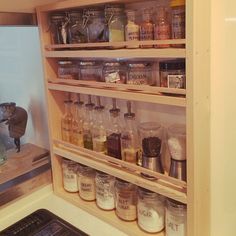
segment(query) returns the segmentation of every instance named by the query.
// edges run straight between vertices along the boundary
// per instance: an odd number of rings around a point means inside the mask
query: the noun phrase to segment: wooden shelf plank
[[[156,236],[164,236],[165,232],[163,231],[159,233],[154,233],[150,234],[145,232],[140,229],[136,221],[131,222],[127,222],[122,220],[117,217],[114,210],[112,211],[104,211],[98,208],[95,202],[87,202],[83,200],[79,197],[78,193],[68,193],[64,190],[61,188],[62,189],[57,189],[55,190],[55,194],[59,196],[85,211],[97,217],[122,231],[128,235],[133,236],[151,236],[149,235]]]
[[[159,49],[152,48],[148,49],[131,49],[133,50],[128,49],[104,50],[105,49],[97,50],[74,50],[52,51],[44,51],[44,56],[47,58],[68,58],[66,57],[73,58],[126,58],[185,58],[186,54],[186,50],[181,48],[173,48]]]
[[[137,92],[131,91],[120,91],[118,92],[115,90],[103,88],[82,87],[80,86],[68,85],[60,84],[48,83],[47,87],[48,87],[49,90],[61,91],[74,93],[91,94],[98,96],[102,96],[115,98],[129,100],[146,102],[160,104],[174,106],[182,107],[186,107],[186,98],[182,97],[178,97],[162,95],[150,94],[145,94],[135,91]]]

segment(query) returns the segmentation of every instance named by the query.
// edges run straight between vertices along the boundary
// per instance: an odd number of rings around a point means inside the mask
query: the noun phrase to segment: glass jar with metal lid
[[[69,43],[73,44],[78,43],[86,43],[87,41],[87,33],[85,28],[83,24],[83,15],[82,11],[78,11],[78,10],[76,11],[72,11],[68,13],[69,18],[68,33],[68,39]]]
[[[136,220],[137,216],[137,187],[134,185],[130,183],[120,179],[117,179],[115,183],[115,188],[116,208],[116,212],[117,216],[123,220],[128,221],[132,221]]]
[[[50,16],[50,22],[49,29],[51,33],[51,38],[52,44],[64,44],[68,43],[68,24],[69,20],[65,13],[61,12],[63,13],[52,13]]]
[[[90,81],[101,81],[102,79],[102,66],[100,62],[94,61],[82,61],[79,63],[80,67],[80,75],[79,79],[81,80]]]
[[[126,83],[127,75],[127,67],[123,64],[119,62],[105,62],[103,68],[103,81],[113,83],[119,83],[123,84]]]
[[[153,72],[152,63],[138,62],[130,62],[128,65],[128,73],[127,84],[142,85],[152,85],[154,84],[153,77]]]
[[[166,204],[166,228],[166,236],[187,236],[187,206],[184,204],[171,199],[167,199]]]
[[[87,40],[89,43],[102,42],[106,41],[105,34],[105,21],[104,12],[102,8],[88,8],[90,9],[85,9],[83,14],[84,22],[84,26],[86,27],[87,33]]]
[[[151,233],[155,233],[159,232],[163,230],[165,226],[165,216],[164,199],[163,197],[156,193],[139,187],[138,190],[138,202],[137,206],[138,218],[138,224],[141,228],[147,232]]]
[[[78,79],[79,71],[78,63],[75,61],[65,60],[61,60],[59,61],[58,62],[58,78],[65,79]]]

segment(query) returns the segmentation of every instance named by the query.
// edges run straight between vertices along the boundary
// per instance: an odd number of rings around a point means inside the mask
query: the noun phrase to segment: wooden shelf
[[[53,150],[54,154],[64,157],[88,166],[119,178],[123,179],[136,185],[147,189],[186,204],[187,202],[186,189],[187,187],[185,182],[172,178],[167,175],[164,175],[123,161],[86,149],[75,146],[75,145],[58,140],[54,140],[54,145]],[[156,178],[156,180],[149,180],[141,177],[140,173],[143,173],[152,176]]]
[[[89,213],[115,227],[127,234],[131,236],[151,236],[149,235],[156,236],[164,236],[165,232],[163,231],[159,233],[155,233],[153,234],[147,233],[140,229],[136,221],[131,222],[127,222],[122,220],[117,217],[114,210],[112,211],[104,211],[98,208],[95,202],[87,202],[83,200],[79,197],[78,193],[69,193],[65,191],[65,190],[61,188],[62,189],[56,189],[55,194],[59,196],[85,211]]]

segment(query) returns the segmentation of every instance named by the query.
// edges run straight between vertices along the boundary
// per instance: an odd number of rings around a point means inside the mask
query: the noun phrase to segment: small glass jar
[[[98,207],[104,210],[113,210],[115,207],[114,185],[115,181],[115,177],[112,176],[102,172],[98,172],[97,170],[95,179],[96,187],[96,202]]]
[[[71,100],[68,100],[64,101],[64,110],[63,117],[61,119],[61,132],[62,140],[66,142],[71,142],[72,130],[72,122],[73,118],[72,111],[72,104],[73,104]]]
[[[79,68],[78,67],[77,63],[72,61],[66,60],[62,60],[58,61],[58,78],[65,79],[78,79]]]
[[[159,66],[160,78],[160,85],[161,87],[174,88],[178,88],[182,89],[186,88],[185,68],[185,61],[183,60],[176,60],[172,61],[164,61],[160,62]]]
[[[93,201],[96,199],[95,192],[95,177],[96,171],[88,166],[80,165],[79,178],[79,194],[82,199],[86,201]]]
[[[129,69],[128,68],[128,73],[127,84],[140,85],[153,85],[153,73],[152,64],[150,63],[131,62],[130,62],[128,65]]]
[[[168,199],[166,203],[166,228],[166,236],[186,236],[187,234],[187,206],[184,204],[178,202],[171,199]]]
[[[95,61],[81,61],[80,64],[80,77],[79,75],[80,80],[91,81],[101,81],[102,79],[102,67],[100,63]]]
[[[63,158],[62,161],[63,180],[63,185],[65,190],[69,192],[78,192],[79,188],[78,187],[77,173],[78,165],[77,163],[71,160]]]
[[[118,83],[122,84],[126,83],[127,75],[127,70],[126,66],[122,64],[119,62],[105,62],[103,68],[103,78],[105,82],[112,83]]]
[[[138,225],[145,231],[151,233],[155,233],[159,232],[163,230],[165,226],[165,216],[164,199],[158,194],[142,188],[138,188],[138,203],[137,207],[138,217]]]
[[[117,179],[115,183],[115,188],[116,208],[116,212],[117,216],[123,220],[128,221],[132,221],[136,220],[137,216],[137,187],[134,185],[128,182],[118,179]]]

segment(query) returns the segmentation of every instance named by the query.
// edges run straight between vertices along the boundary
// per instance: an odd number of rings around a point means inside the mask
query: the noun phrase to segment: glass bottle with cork
[[[124,114],[125,124],[125,130],[124,128],[121,134],[121,146],[122,160],[135,164],[137,164],[139,160],[140,151],[138,139],[137,127],[135,119],[135,113],[131,113],[131,103],[129,100],[127,103],[127,113]]]
[[[110,114],[110,122],[109,127],[107,130],[107,154],[112,157],[119,159],[121,159],[121,139],[120,141],[121,135],[121,128],[120,111],[121,110],[116,107],[116,99],[112,99],[113,103],[113,108],[109,110]]]
[[[126,41],[130,41],[134,42],[139,40],[139,25],[135,23],[135,11],[133,10],[128,10],[126,11],[127,19],[127,23],[125,27],[125,39]],[[133,44],[125,47],[128,48],[132,49],[136,48],[139,48],[139,44],[135,45],[135,43],[131,43]]]
[[[154,26],[151,17],[151,10],[149,9],[144,9],[142,13],[142,16],[143,20],[141,24],[140,25],[140,39],[141,41],[152,40],[154,39]],[[151,48],[154,46],[152,45],[142,45],[139,47],[144,48]]]
[[[101,153],[105,154],[107,149],[106,144],[107,140],[106,139],[106,130],[104,122],[105,117],[104,114],[105,113],[104,106],[101,105],[101,102],[100,97],[97,97],[97,105],[94,109],[94,115],[96,118],[94,121],[94,123],[92,132],[93,138],[92,136],[93,146],[93,150]]]
[[[92,103],[92,100],[91,95],[88,95],[88,102],[89,103],[85,104],[85,119],[83,125],[83,140],[84,148],[86,148],[92,150],[93,150],[92,132],[93,124],[93,113],[94,103]]]

